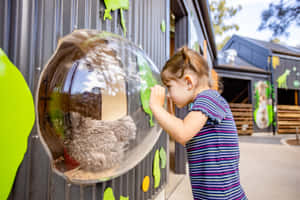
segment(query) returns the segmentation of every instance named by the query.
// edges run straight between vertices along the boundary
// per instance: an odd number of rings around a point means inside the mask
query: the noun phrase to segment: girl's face
[[[173,102],[178,108],[182,108],[187,105],[193,101],[193,93],[189,88],[189,86],[184,80],[180,79],[178,80],[170,80],[167,84],[168,92],[167,96],[170,97]]]

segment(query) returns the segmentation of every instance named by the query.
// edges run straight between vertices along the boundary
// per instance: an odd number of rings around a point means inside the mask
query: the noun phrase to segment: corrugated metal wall
[[[21,1],[17,0],[1,0],[0,5],[1,9],[0,18],[0,46],[7,54],[12,61],[20,70],[24,76],[33,94],[35,94],[37,83],[42,69],[56,48],[57,43],[60,38],[76,29],[83,29],[81,28],[104,30],[116,33],[122,35],[122,29],[120,25],[120,16],[119,11],[112,12],[113,20],[102,21],[105,8],[102,0],[25,0]],[[56,174],[52,171],[49,160],[37,134],[37,130],[35,126],[28,140],[28,149],[23,161],[18,171],[13,188],[10,195],[9,200],[49,200],[78,199],[82,200],[93,199],[91,200],[102,199],[103,191],[109,186],[113,188],[116,199],[118,200],[120,195],[127,196],[132,200],[136,199],[140,200],[147,199],[151,199],[163,186],[166,182],[167,173],[167,169],[162,170],[161,186],[154,191],[153,185],[148,192],[144,193],[141,189],[142,180],[145,175],[149,175],[153,184],[152,170],[152,166],[155,150],[163,146],[168,151],[167,143],[168,139],[167,134],[162,134],[153,149],[145,159],[136,167],[124,175],[107,182],[90,185],[72,185]],[[169,0],[129,0],[130,4],[129,11],[124,12],[128,32],[127,38],[143,48],[156,65],[160,68],[167,59],[169,52],[169,25]],[[166,21],[167,28],[165,33],[161,32],[160,28],[160,24],[163,19]]]

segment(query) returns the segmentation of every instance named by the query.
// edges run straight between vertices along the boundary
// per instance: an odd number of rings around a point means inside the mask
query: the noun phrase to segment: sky
[[[271,31],[267,30],[259,31],[257,30],[260,24],[261,20],[261,14],[264,10],[268,8],[269,3],[273,2],[275,3],[279,1],[272,0],[227,0],[228,5],[232,5],[236,7],[239,3],[243,8],[233,17],[227,23],[233,23],[238,24],[240,28],[239,31],[228,31],[224,36],[235,34],[260,40],[269,41],[272,35]],[[289,35],[288,37],[283,36],[279,37],[280,41],[290,46],[295,46],[300,45],[300,26],[293,25],[288,29]],[[216,36],[216,37],[217,44],[223,39]]]

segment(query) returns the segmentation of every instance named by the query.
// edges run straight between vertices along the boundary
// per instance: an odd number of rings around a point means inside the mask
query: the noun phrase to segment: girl
[[[151,88],[150,107],[156,119],[162,128],[175,140],[186,147],[188,158],[190,177],[194,199],[200,199],[225,200],[234,199],[238,200],[247,198],[240,184],[239,171],[239,149],[237,131],[233,117],[228,104],[224,98],[216,91],[211,89],[211,84],[209,78],[209,67],[205,60],[196,52],[184,46],[180,51],[175,54],[165,65],[161,73],[161,77],[162,81],[168,90],[168,97],[178,108],[182,108],[190,103],[189,112],[186,117],[182,120],[169,113],[164,109],[165,95],[165,88],[158,85]]]

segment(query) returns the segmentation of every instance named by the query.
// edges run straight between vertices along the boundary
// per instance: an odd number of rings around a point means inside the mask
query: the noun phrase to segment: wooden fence
[[[300,106],[292,105],[278,105],[277,108],[277,122],[278,126],[277,133],[281,134],[288,133],[286,134],[292,133],[296,133],[297,130],[297,128],[300,133]]]
[[[253,132],[253,115],[252,104],[231,103],[230,103],[230,106],[234,119],[235,120],[239,136],[240,135],[251,135]]]

